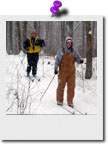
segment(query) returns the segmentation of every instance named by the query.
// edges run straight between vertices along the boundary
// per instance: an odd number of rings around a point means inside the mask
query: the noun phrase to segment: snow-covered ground
[[[7,55],[7,66],[6,70],[7,74],[6,85],[6,106],[7,106],[6,110],[6,114],[71,114],[75,112],[75,114],[86,114],[84,113],[91,114],[97,114],[97,63],[97,59],[93,57],[93,75],[91,79],[89,80],[85,80],[84,77],[86,64],[80,65],[76,64],[76,85],[74,101],[75,110],[67,106],[67,101],[66,103],[67,95],[66,97],[67,91],[67,87],[65,88],[64,99],[64,103],[63,107],[58,106],[56,103],[56,91],[58,83],[58,81],[57,74],[54,78],[54,79],[43,97],[42,96],[48,86],[54,75],[54,64],[55,60],[54,57],[44,56],[40,56],[40,58],[38,64],[38,71],[37,75],[40,79],[40,82],[39,82],[35,80],[34,82],[30,81],[31,80],[26,77],[26,71],[27,61],[26,54],[22,53],[18,54],[20,55]],[[43,98],[40,100],[41,96]]]

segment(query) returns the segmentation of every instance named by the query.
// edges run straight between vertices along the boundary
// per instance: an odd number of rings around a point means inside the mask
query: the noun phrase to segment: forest
[[[92,57],[96,57],[97,55],[97,22],[95,21],[7,21],[6,24],[6,50],[8,55],[12,54],[16,55],[20,53],[20,51],[23,51],[25,53],[24,49],[23,48],[23,43],[31,34],[32,30],[36,30],[37,33],[40,38],[45,40],[46,47],[43,50],[45,55],[54,56],[56,55],[58,49],[64,46],[65,38],[68,36],[73,38],[73,47],[77,49],[78,49],[79,53],[80,53],[81,57],[86,58],[87,65],[86,74],[86,78],[91,78],[92,74]]]
[[[7,21],[6,26],[6,30],[7,30],[6,34],[7,42],[7,47],[6,47],[8,55],[9,54],[19,54],[22,49],[23,51],[23,42],[26,38],[30,36],[32,29],[37,31],[39,37],[45,40],[46,46],[46,47],[44,50],[45,53],[47,53],[47,55],[55,55],[58,49],[64,45],[65,38],[68,36],[72,37],[73,39],[73,47],[74,47],[79,50],[82,57],[86,57],[87,47],[87,33],[90,32],[91,32],[92,38],[93,39],[92,44],[92,51],[93,57],[96,57],[97,53],[97,22],[93,21],[87,22],[87,21],[45,21]],[[88,26],[88,22],[89,23],[90,26]]]
[[[6,52],[7,50],[6,59],[6,66],[7,80],[6,78],[7,84],[6,90],[7,100],[7,108],[6,110],[7,114],[71,114],[75,111],[75,114],[97,114],[97,22],[95,21],[6,21]],[[67,111],[66,103],[64,104],[65,108],[64,110],[56,105],[56,90],[58,82],[57,81],[57,76],[54,75],[54,67],[56,54],[58,49],[64,46],[65,38],[68,36],[73,38],[73,47],[78,49],[81,57],[84,61],[84,63],[80,65],[75,62],[76,70],[76,87],[75,91],[76,91],[74,103],[77,110],[80,110],[80,112],[73,110]],[[26,75],[27,61],[26,52],[23,48],[23,43],[26,39],[30,37],[32,30],[37,32],[39,38],[44,39],[46,44],[45,48],[41,48],[41,50],[38,65],[37,77],[39,77],[40,81],[35,81],[33,82],[28,79]],[[56,77],[50,85],[51,79]],[[50,83],[49,90],[47,88]],[[65,90],[65,96],[67,91]],[[43,99],[40,101],[41,97]]]

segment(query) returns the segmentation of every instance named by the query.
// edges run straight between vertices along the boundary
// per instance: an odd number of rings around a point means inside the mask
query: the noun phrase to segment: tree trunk
[[[65,38],[65,22],[63,20],[61,23],[61,46],[63,47],[64,46]]]
[[[34,30],[35,28],[38,35],[39,37],[40,35],[40,22],[38,21],[34,21]]]
[[[22,22],[23,24],[23,41],[25,41],[27,37],[27,21]]]
[[[68,21],[67,23],[66,21],[67,30],[66,37],[72,37],[73,39],[73,22],[72,21]]]
[[[13,45],[12,32],[12,21],[8,21],[7,23],[6,21],[6,32],[7,30],[6,37],[6,41],[7,39],[6,45],[6,49],[8,54],[12,54],[13,52]]]
[[[86,70],[85,77],[86,79],[90,79],[92,76],[92,49],[93,45],[92,47],[92,39],[93,41],[92,36],[91,26],[89,21],[87,21],[86,24],[86,39],[87,43],[85,44],[87,44],[86,48],[87,46],[86,55]]]
[[[20,52],[21,49],[21,37],[20,26],[20,22],[18,20],[16,23],[17,28],[17,32],[18,42],[18,48]]]
[[[26,52],[23,48],[23,43],[27,38],[27,21],[23,21],[25,22],[22,22],[22,49],[25,54]]]
[[[64,47],[65,38],[68,36],[73,37],[73,47],[77,49],[82,57],[87,57],[87,68],[86,77],[89,75],[87,74],[91,72],[87,70],[90,68],[91,71],[92,65],[91,61],[92,63],[92,57],[94,57],[96,56],[97,46],[97,26],[95,21],[85,22],[83,22],[80,26],[80,22],[74,21],[53,21],[55,22],[47,21],[7,21],[6,24],[6,37],[7,41],[6,48],[8,54],[18,54],[21,50],[22,48],[23,52],[27,52],[23,49],[23,43],[31,34],[32,29],[36,30],[36,31],[41,39],[44,39],[45,41],[46,46],[44,52],[48,55],[55,55],[58,49],[62,47]],[[91,39],[90,41],[92,41],[91,44],[89,44],[89,39]],[[92,35],[88,32],[92,30]],[[74,33],[72,33],[73,31],[74,29]],[[92,40],[93,37],[93,42]],[[77,26],[78,24],[78,28]]]
[[[15,54],[16,55],[20,53],[19,46],[19,40],[18,33],[19,33],[18,30],[19,32],[18,28],[19,30],[18,25],[19,22],[18,21],[14,21],[12,22],[13,26],[13,30],[12,32],[13,40],[13,54]]]

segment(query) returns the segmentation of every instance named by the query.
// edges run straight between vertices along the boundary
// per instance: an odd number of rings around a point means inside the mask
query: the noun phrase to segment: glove
[[[58,74],[58,71],[55,69],[54,73],[55,75]]]
[[[80,60],[81,65],[84,61],[82,60]]]

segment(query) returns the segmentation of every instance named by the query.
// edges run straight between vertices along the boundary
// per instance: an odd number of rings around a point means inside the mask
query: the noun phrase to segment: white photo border
[[[103,140],[103,16],[72,16],[62,17],[56,18],[58,17],[44,16],[40,16],[36,15],[30,16],[25,15],[27,16],[0,16],[0,41],[1,39],[0,46],[0,139],[5,140]],[[6,83],[5,79],[6,77],[6,21],[97,21],[97,85],[98,111],[97,115],[6,115],[6,105],[5,107],[6,101],[5,91]]]

